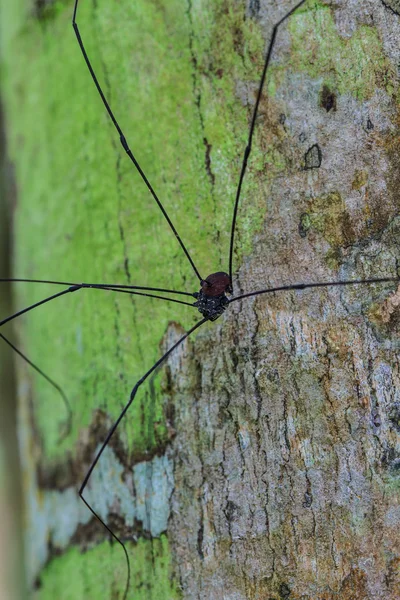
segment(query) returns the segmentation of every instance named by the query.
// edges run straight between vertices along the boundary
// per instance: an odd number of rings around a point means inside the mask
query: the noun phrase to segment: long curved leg
[[[233,257],[234,239],[237,216],[238,209],[242,186],[247,166],[248,159],[251,152],[252,142],[259,105],[265,81],[267,70],[270,63],[273,47],[274,46],[278,29],[282,23],[286,20],[299,8],[306,2],[306,0],[302,0],[292,9],[277,23],[273,27],[271,39],[269,43],[264,66],[259,87],[250,127],[248,141],[245,150],[237,190],[234,208],[231,230],[230,248],[229,255],[229,275],[232,282],[232,269]]]
[[[133,291],[128,289],[122,289],[111,287],[92,285],[79,284],[77,285],[73,285],[68,288],[67,289],[47,297],[42,300],[27,307],[0,321],[0,327],[22,315],[33,310],[38,307],[51,301],[68,293],[77,291],[81,289],[97,289],[140,296],[149,297],[193,307],[194,304],[172,298],[151,294]]]
[[[99,516],[84,497],[83,493],[93,471],[112,436],[131,405],[139,388],[143,383],[168,357],[177,347],[197,329],[207,321],[207,319],[203,319],[198,322],[183,336],[145,373],[132,389],[129,400],[117,419],[109,431],[100,449],[96,455],[83,481],[78,493],[80,497],[91,512],[102,524],[116,541],[122,546],[125,556],[127,564],[127,580],[123,600],[126,600],[130,583],[130,563],[127,549],[122,541],[106,524]]]
[[[63,426],[64,432],[63,430],[62,438],[66,437],[69,433],[71,429],[72,419],[72,411],[70,403],[67,396],[61,387],[41,369],[36,365],[23,353],[7,338],[0,332],[0,337],[28,364],[38,373],[58,392],[61,397],[66,409],[67,413],[67,419],[65,429]]]
[[[366,279],[354,280],[332,281],[326,282],[306,283],[290,284],[292,285],[281,286],[259,290],[234,297],[229,300],[229,303],[254,296],[282,291],[301,290],[312,288],[332,287],[367,284],[388,283],[400,283],[400,276],[396,277],[390,277]]]
[[[122,130],[112,111],[99,83],[87,54],[80,34],[78,25],[76,20],[79,0],[75,0],[75,4],[72,21],[73,28],[76,34],[77,40],[93,81],[98,91],[102,101],[119,135],[122,146],[137,170],[141,177],[157,204],[191,265],[191,266],[199,280],[202,281],[202,278],[181,238],[153,188],[130,149],[126,139]]]
[[[76,291],[81,288],[78,286],[72,286],[67,289],[52,295],[23,309],[4,319],[0,321],[0,327],[7,323],[24,314],[38,307],[51,301],[68,293]]]
[[[79,283],[49,280],[32,279],[18,278],[0,278],[0,283],[8,282],[15,283],[19,282],[32,283],[39,283],[72,287],[106,289],[115,289],[137,290],[168,293],[187,296],[194,297],[192,293],[162,288],[147,287],[122,284],[118,284],[106,283],[102,284],[94,283],[87,283],[83,282]]]

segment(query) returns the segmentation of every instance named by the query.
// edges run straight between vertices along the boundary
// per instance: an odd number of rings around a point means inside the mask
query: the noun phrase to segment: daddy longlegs
[[[265,82],[279,28],[298,10],[305,4],[306,0],[299,2],[274,25],[267,49],[264,65],[252,115],[247,143],[244,153],[233,206],[233,214],[230,229],[230,241],[226,272],[218,271],[203,278],[201,271],[177,230],[170,216],[135,157],[97,78],[85,48],[78,24],[78,10],[79,0],[75,0],[72,23],[78,44],[91,77],[116,131],[123,149],[139,174],[153,200],[157,205],[183,254],[190,265],[193,275],[197,278],[199,290],[194,292],[156,287],[108,283],[89,283],[18,278],[0,280],[2,282],[42,284],[62,286],[62,290],[55,293],[18,311],[0,322],[2,326],[33,310],[58,298],[85,289],[104,291],[135,296],[142,296],[192,307],[199,311],[202,317],[148,369],[132,388],[128,401],[109,431],[95,457],[79,489],[79,496],[94,516],[120,545],[126,558],[127,574],[124,596],[124,600],[128,597],[131,573],[129,555],[124,542],[96,512],[85,497],[85,489],[96,466],[115,431],[133,403],[138,390],[183,342],[206,322],[216,320],[229,309],[230,304],[260,295],[315,288],[398,283],[400,278],[397,274],[365,279],[296,283],[261,289],[256,289],[243,293],[236,293],[234,264],[235,236],[238,212],[244,178],[251,153],[253,138]],[[66,427],[62,435],[68,434],[73,416],[71,407],[67,396],[59,385],[23,353],[8,339],[1,333],[1,338],[24,360],[54,387],[61,396],[67,412]]]

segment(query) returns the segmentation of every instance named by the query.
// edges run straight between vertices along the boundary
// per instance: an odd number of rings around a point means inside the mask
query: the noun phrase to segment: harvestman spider
[[[359,284],[390,283],[399,282],[399,277],[383,277],[379,278],[294,284],[253,291],[234,296],[233,257],[236,223],[242,186],[251,149],[258,111],[267,72],[279,27],[298,9],[304,4],[306,0],[300,1],[273,27],[251,121],[247,145],[245,149],[234,205],[230,237],[230,242],[228,272],[216,272],[203,279],[198,269],[151,184],[133,154],[122,130],[111,109],[99,83],[85,49],[80,33],[77,21],[78,6],[79,0],[75,0],[72,23],[81,52],[103,103],[119,136],[122,147],[137,170],[154,200],[157,204],[179,244],[200,284],[200,291],[193,293],[162,288],[112,284],[100,284],[22,279],[1,279],[0,281],[38,283],[62,285],[65,289],[23,309],[0,321],[1,326],[34,309],[64,295],[86,288],[99,289],[128,294],[151,297],[181,304],[196,307],[203,317],[180,338],[134,385],[127,403],[117,419],[110,429],[100,449],[97,453],[79,489],[79,495],[90,511],[102,524],[123,549],[127,564],[127,579],[123,600],[127,598],[130,582],[130,563],[127,550],[123,542],[99,516],[84,497],[84,492],[93,471],[112,436],[133,402],[139,388],[168,357],[179,346],[195,331],[208,321],[214,321],[220,317],[232,302],[259,295],[284,291],[333,286],[345,286]],[[66,396],[60,387],[9,341],[4,335],[0,334],[0,337],[60,393],[68,411],[70,422],[71,410]],[[173,294],[195,299],[195,303],[169,297],[164,294]]]

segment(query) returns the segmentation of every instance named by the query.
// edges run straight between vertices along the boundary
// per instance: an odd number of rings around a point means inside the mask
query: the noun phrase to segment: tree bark
[[[268,294],[232,303],[220,320],[205,325],[169,357],[159,375],[148,380],[95,470],[86,493],[94,508],[127,543],[133,568],[129,598],[226,600],[333,599],[397,600],[400,596],[399,491],[400,448],[399,293],[396,285],[357,285]],[[234,261],[234,295],[285,284],[397,276],[400,257],[399,106],[400,7],[395,0],[307,2],[280,26],[260,108],[238,217]],[[234,198],[268,40],[274,26],[296,3],[292,1],[130,1],[95,0],[79,5],[78,22],[92,63],[133,151],[162,200],[202,274],[227,269],[230,226]],[[13,23],[5,44],[5,98],[11,154],[15,164],[19,199],[15,212],[15,276],[72,281],[116,282],[197,292],[198,282],[156,206],[126,157],[89,76],[70,27],[71,2],[9,7],[3,0],[3,21]],[[20,423],[26,503],[27,569],[38,598],[122,598],[126,574],[123,554],[80,502],[76,493],[102,441],[141,375],[201,317],[193,308],[92,290],[80,290],[29,313],[18,328],[21,348],[65,389],[74,411],[71,431],[65,437],[65,409],[54,391],[23,364],[20,369]],[[18,309],[54,292],[54,288],[15,285]]]

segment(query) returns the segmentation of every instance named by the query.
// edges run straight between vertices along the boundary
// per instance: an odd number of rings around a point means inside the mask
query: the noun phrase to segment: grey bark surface
[[[395,600],[400,597],[399,419],[400,415],[399,333],[399,290],[369,286],[356,286],[348,288],[267,295],[232,305],[214,329],[199,336],[194,347],[190,341],[180,357],[169,361],[175,383],[172,397],[176,407],[175,488],[169,529],[184,598],[244,600],[277,598]],[[260,119],[276,128],[266,127],[266,138],[276,144],[277,136],[288,167],[284,175],[275,178],[268,190],[268,211],[253,253],[239,269],[240,291],[295,282],[366,277],[396,271],[399,263],[400,210],[398,145],[399,135],[398,95],[377,87],[362,101],[349,92],[324,89],[323,80],[295,70],[287,74],[273,101],[264,99]],[[350,39],[361,26],[373,27],[384,49],[386,64],[398,73],[400,29],[398,17],[378,2],[337,2],[330,6],[339,38]],[[267,33],[285,10],[260,1],[258,13]],[[289,52],[284,28],[278,35],[275,58],[279,62],[279,52]],[[180,332],[171,327],[168,346]],[[304,156],[303,168],[299,168],[299,156]],[[338,276],[332,277],[333,262]],[[336,63],[334,54],[327,62]]]

